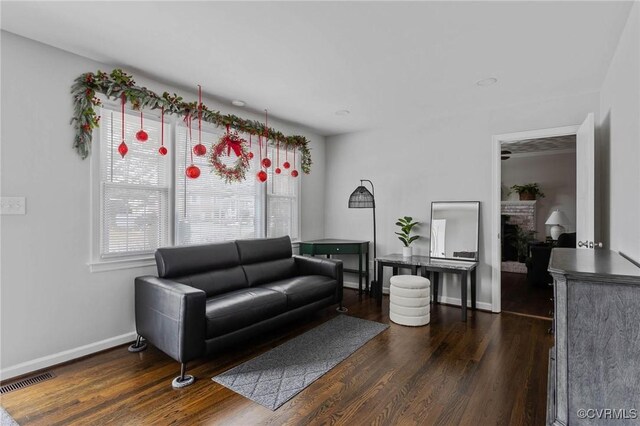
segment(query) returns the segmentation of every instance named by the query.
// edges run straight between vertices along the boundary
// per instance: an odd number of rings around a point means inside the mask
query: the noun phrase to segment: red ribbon
[[[229,125],[226,126],[227,134],[226,142],[227,148],[227,154],[229,157],[231,152],[233,149],[233,151],[237,157],[240,157],[242,153],[242,147],[240,142],[232,138],[229,132]]]
[[[228,140],[227,143],[227,155],[230,155],[230,151],[233,150],[233,151],[237,157],[240,157],[242,152],[241,144],[239,142],[235,141]]]

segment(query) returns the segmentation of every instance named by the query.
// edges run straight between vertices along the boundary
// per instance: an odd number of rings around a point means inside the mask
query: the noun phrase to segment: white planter
[[[412,247],[403,247],[402,249],[402,253],[403,257],[411,257],[412,255]]]

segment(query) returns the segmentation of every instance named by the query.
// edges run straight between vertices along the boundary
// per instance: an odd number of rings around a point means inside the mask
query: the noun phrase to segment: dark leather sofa
[[[173,382],[173,387],[183,387],[193,383],[193,377],[185,374],[188,362],[276,328],[285,323],[302,317],[313,311],[338,303],[342,309],[343,270],[342,261],[307,257],[293,256],[290,237],[246,240],[205,245],[161,248],[155,254],[159,277],[146,276],[135,278],[135,314],[138,339],[128,350],[135,352],[146,349],[146,340],[182,364],[181,373]]]
[[[530,257],[527,262],[527,280],[530,285],[544,287],[553,282],[553,279],[548,272],[548,267],[552,249],[556,247],[576,248],[576,232],[572,233],[562,233],[555,244],[551,244],[542,242],[530,244],[529,248],[530,252]]]

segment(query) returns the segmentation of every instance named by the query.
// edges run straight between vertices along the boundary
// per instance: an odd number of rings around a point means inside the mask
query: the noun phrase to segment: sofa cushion
[[[189,246],[183,246],[160,248],[156,250],[155,255],[159,277],[168,279],[205,272],[217,269],[223,269],[232,267],[240,264],[240,259],[237,247],[234,242],[221,243]]]
[[[246,240],[239,240],[235,242],[239,256],[241,264],[244,265],[292,257],[292,252],[291,241],[288,235],[283,237]]]
[[[249,287],[244,271],[241,266],[236,266],[230,268],[215,270],[173,278],[173,280],[205,291],[207,297],[211,297],[220,294]]]
[[[287,309],[293,309],[333,295],[336,291],[337,281],[329,277],[318,275],[308,275],[306,276],[299,276],[274,282],[261,285],[260,288],[275,290],[287,296]]]
[[[205,311],[206,321],[206,337],[211,338],[231,332],[272,317],[284,312],[287,308],[287,297],[283,293],[266,288],[247,288],[215,296],[207,299]]]
[[[275,260],[247,265],[242,266],[245,272],[247,282],[249,286],[254,286],[262,284],[290,278],[296,275],[296,266],[294,258],[290,257],[288,258]]]

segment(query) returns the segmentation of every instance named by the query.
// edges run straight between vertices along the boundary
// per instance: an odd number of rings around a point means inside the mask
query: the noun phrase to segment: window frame
[[[91,210],[90,221],[91,237],[89,266],[90,272],[99,272],[140,267],[155,266],[154,250],[150,252],[139,252],[103,255],[102,250],[103,238],[102,227],[104,215],[103,201],[104,193],[104,183],[102,179],[102,159],[101,150],[102,146],[101,127],[93,129],[90,162],[90,204]],[[167,186],[159,187],[144,185],[124,184],[120,186],[143,189],[159,189],[166,192],[167,218],[167,245],[173,245],[173,215],[171,207],[173,201],[174,172],[172,164],[168,164],[165,169]],[[121,106],[117,102],[100,95],[99,97],[103,105],[99,108],[118,113]],[[172,138],[166,136],[172,132],[166,126],[172,124],[165,114],[165,145],[172,152]],[[161,114],[157,111],[145,111],[145,117],[159,122]],[[136,115],[140,113],[127,105],[125,109],[126,114]]]

